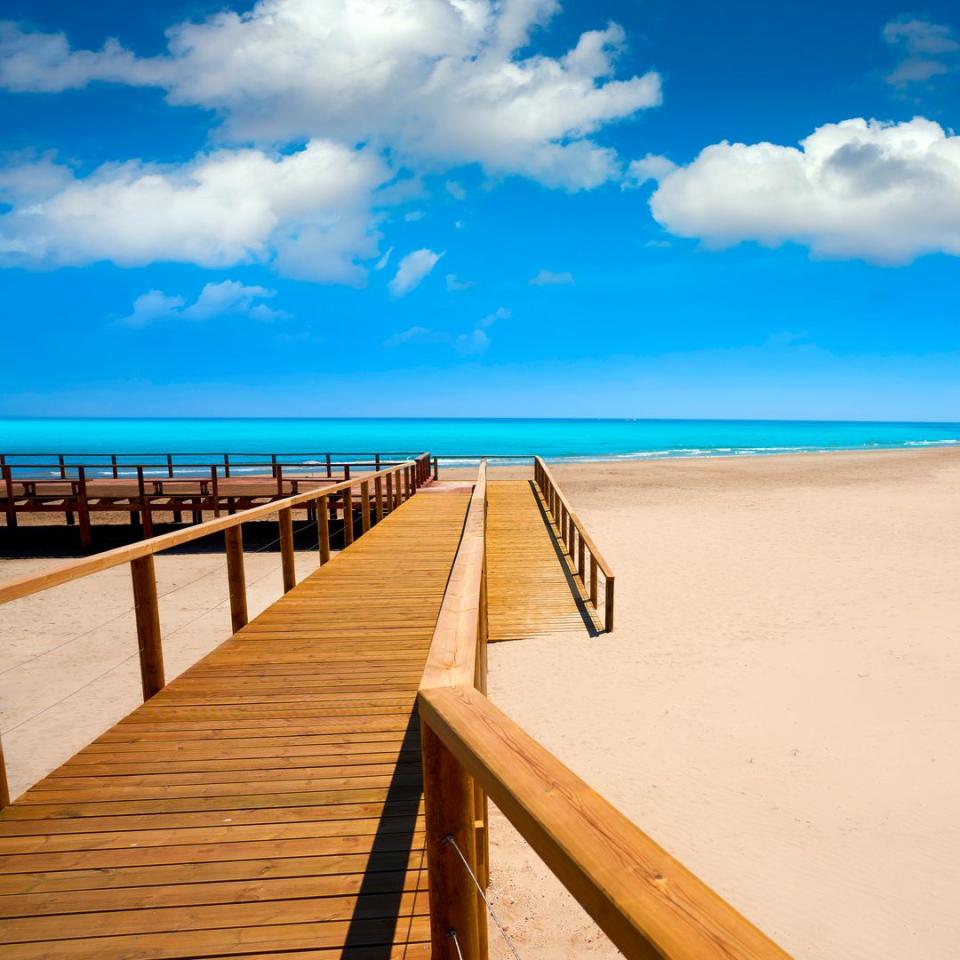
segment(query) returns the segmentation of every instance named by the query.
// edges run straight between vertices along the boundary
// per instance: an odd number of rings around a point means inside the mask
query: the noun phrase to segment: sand
[[[798,958],[953,958],[960,938],[960,838],[955,813],[960,784],[960,513],[960,450],[921,451],[560,466],[553,471],[617,574],[617,632],[596,638],[566,635],[492,646],[490,694],[499,705],[631,818]],[[119,570],[0,609],[0,718],[15,793],[53,767],[137,703],[139,687],[127,572]],[[524,960],[614,956],[612,948],[497,813],[493,813],[491,895]],[[215,555],[190,555],[159,560],[160,592],[212,570],[209,576],[173,594],[163,608],[165,627],[169,677],[178,672],[227,633],[225,580]],[[254,609],[280,593],[279,558],[265,553],[248,563]],[[0,560],[0,577],[43,567],[45,560]],[[93,621],[105,626],[56,650],[56,645]],[[491,957],[506,957],[495,930],[491,930]]]

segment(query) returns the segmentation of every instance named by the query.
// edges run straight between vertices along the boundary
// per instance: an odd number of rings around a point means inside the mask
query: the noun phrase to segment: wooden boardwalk
[[[417,690],[466,513],[469,490],[458,489],[415,496],[234,636],[0,813],[0,955],[6,960],[179,960],[220,957],[383,960],[430,957],[428,906],[423,848],[419,730],[413,714]]]
[[[487,538],[487,575],[488,627],[490,641],[513,640],[560,632],[594,633],[597,628],[594,618],[584,603],[581,585],[572,577],[572,568],[558,546],[558,532],[544,508],[543,498],[534,484],[526,480],[508,481],[488,481]]]

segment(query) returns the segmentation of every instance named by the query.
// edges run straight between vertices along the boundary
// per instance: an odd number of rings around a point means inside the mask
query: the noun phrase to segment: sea
[[[537,455],[557,462],[650,460],[664,458],[753,456],[822,451],[912,448],[960,444],[960,423],[932,422],[664,419],[264,418],[0,418],[0,451],[10,464],[23,463],[42,455],[66,454],[74,458],[113,454],[146,463],[169,453],[192,462],[214,462],[224,453],[243,454],[254,463],[273,453],[284,454],[283,462],[308,463],[332,451],[339,460],[376,452],[399,455],[429,451],[450,466],[476,463],[481,456],[493,461]]]

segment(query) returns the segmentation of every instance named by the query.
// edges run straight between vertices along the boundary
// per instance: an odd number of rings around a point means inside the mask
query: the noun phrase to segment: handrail
[[[482,463],[418,692],[425,803],[425,841],[428,860],[432,955],[439,959],[487,960],[485,911],[465,870],[470,870],[482,888],[486,886],[489,866],[486,801],[489,797],[629,960],[788,960],[788,954],[587,785],[485,697],[486,601],[484,559],[486,464]],[[545,485],[553,479],[540,473]]]
[[[672,960],[758,960],[785,960],[789,955],[584,782],[487,699],[468,685],[454,688],[421,690],[419,701],[420,717],[441,741],[627,958],[668,958]]]
[[[279,511],[306,504],[351,488],[414,467],[417,461],[405,461],[399,465],[314,490],[304,492],[248,509],[234,515],[212,519],[181,530],[177,530],[137,543],[116,548],[86,557],[64,562],[41,573],[27,575],[0,582],[0,604],[31,595],[61,584],[135,560],[151,556],[164,550],[242,525],[247,522],[274,515]]]
[[[553,516],[568,554],[575,563],[582,582],[588,588],[590,598],[595,610],[599,610],[599,598],[597,576],[597,568],[602,572],[605,580],[604,619],[605,632],[612,632],[614,624],[614,600],[615,578],[612,570],[587,532],[582,522],[565,497],[552,474],[541,457],[537,456],[533,459],[535,480],[543,495],[547,508]],[[585,554],[589,554],[589,577]]]
[[[482,461],[471,497],[458,551],[447,585],[445,596],[434,632],[419,689],[442,686],[474,685],[480,681],[477,675],[478,644],[483,631],[477,627],[485,613],[480,606],[481,589],[484,570],[486,483],[486,463]]]

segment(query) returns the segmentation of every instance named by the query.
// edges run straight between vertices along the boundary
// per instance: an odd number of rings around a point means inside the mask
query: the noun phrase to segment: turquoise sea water
[[[0,453],[135,454],[235,453],[260,454],[283,452],[308,457],[329,451],[345,453],[380,452],[410,453],[426,451],[468,463],[481,456],[519,456],[537,453],[552,460],[620,460],[702,456],[728,456],[850,449],[893,448],[960,444],[960,423],[702,420],[441,419],[130,419],[0,418]]]

